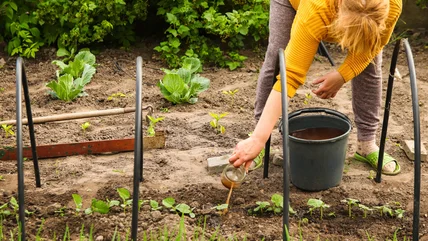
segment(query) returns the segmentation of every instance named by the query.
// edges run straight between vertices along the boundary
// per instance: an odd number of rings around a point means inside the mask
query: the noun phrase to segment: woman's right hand
[[[229,162],[235,166],[236,168],[240,166],[245,163],[245,169],[248,170],[253,160],[257,157],[264,147],[265,143],[257,138],[258,137],[251,136],[250,137],[246,139],[239,142],[236,146],[233,153],[229,158]]]

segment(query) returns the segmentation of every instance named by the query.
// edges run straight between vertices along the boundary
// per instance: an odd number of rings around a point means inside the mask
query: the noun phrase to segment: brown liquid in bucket
[[[334,138],[343,135],[345,132],[339,129],[333,128],[308,128],[306,129],[298,130],[291,133],[290,135],[297,138],[301,139],[310,140],[322,140]]]

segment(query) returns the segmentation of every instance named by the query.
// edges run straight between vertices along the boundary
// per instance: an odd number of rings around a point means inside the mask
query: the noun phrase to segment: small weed
[[[371,180],[373,180],[375,178],[376,174],[377,173],[373,170],[371,170],[370,169],[369,174],[367,178]]]
[[[210,112],[209,115],[214,119],[210,121],[210,123],[211,127],[215,129],[218,132],[216,133],[224,134],[226,130],[225,127],[220,124],[219,123],[220,120],[225,117],[228,113],[217,114],[215,113]]]
[[[147,135],[151,137],[151,136],[155,136],[155,127],[157,123],[165,119],[165,117],[162,117],[156,118],[149,115],[147,115],[147,117],[149,120],[150,121],[149,126],[147,130]]]
[[[124,170],[116,169],[111,171],[118,173],[119,173],[123,175],[125,175],[125,171]]]
[[[231,101],[230,102],[230,107],[233,108],[235,100],[235,94],[240,90],[236,89],[234,90],[227,90],[229,91],[224,90],[222,93],[226,95],[230,96]]]
[[[317,209],[321,210],[320,211],[320,218],[322,221],[323,217],[323,211],[331,206],[327,204],[322,201],[323,200],[317,199],[309,199],[307,203],[308,207],[309,205],[310,207],[309,211],[311,216],[312,216],[312,212]]]
[[[152,210],[154,211],[162,209],[162,207],[161,205],[160,207],[158,202],[154,200],[150,200],[149,204],[150,204]]]
[[[215,209],[219,211],[223,210],[228,209],[228,204],[220,204],[216,206],[211,209]]]
[[[305,96],[304,102],[302,102],[306,105],[310,103],[308,102],[312,99],[312,95],[310,93],[306,93]]]
[[[352,207],[354,206],[358,206],[359,200],[350,198],[346,198],[346,199],[340,201],[347,204],[348,206],[348,216],[351,217],[352,217]]]
[[[0,175],[0,181],[5,181],[5,179],[3,175]]]
[[[257,212],[258,212],[262,213],[269,210],[267,209],[270,207],[270,203],[266,201],[257,201],[256,203],[258,206],[252,211]]]
[[[91,126],[90,122],[86,122],[82,124],[81,123],[81,128],[83,131],[85,133],[87,129]]]
[[[160,110],[162,113],[168,113],[171,111],[169,109],[165,107],[161,107]]]
[[[63,207],[59,208],[60,209],[54,211],[54,213],[56,213],[60,215],[62,217],[66,216],[65,215],[65,211],[66,207]],[[77,213],[76,214],[77,216]]]
[[[12,129],[13,126],[12,125],[2,124],[1,126],[2,128],[5,132],[6,133],[5,136],[7,138],[10,136],[15,136],[15,132]]]
[[[120,92],[116,93],[115,93],[109,96],[108,95],[107,101],[111,101],[115,99],[126,97],[127,96],[123,93]]]

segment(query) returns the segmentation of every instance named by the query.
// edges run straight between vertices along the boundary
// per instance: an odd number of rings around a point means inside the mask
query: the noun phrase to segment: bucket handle
[[[343,119],[346,121],[352,126],[351,120],[345,115],[337,111],[332,109],[315,107],[313,108],[307,108],[294,111],[293,112],[289,114],[289,119],[290,119],[305,113],[316,113],[323,112]]]

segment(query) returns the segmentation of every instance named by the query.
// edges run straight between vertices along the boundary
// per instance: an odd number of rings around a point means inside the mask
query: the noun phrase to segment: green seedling
[[[240,90],[236,89],[234,90],[229,90],[225,91],[227,90],[222,91],[223,94],[230,96],[231,100],[230,105],[231,108],[233,108],[235,99],[235,94]]]
[[[156,118],[149,115],[147,115],[147,117],[149,120],[150,121],[149,126],[147,130],[148,136],[155,136],[155,127],[157,123],[165,119],[165,117],[162,117]]]
[[[4,87],[0,87],[0,93],[4,92],[5,90],[5,88]],[[0,66],[0,68],[1,68],[1,67]]]
[[[229,113],[226,113],[218,114],[210,112],[209,115],[214,119],[210,121],[210,123],[211,127],[215,129],[218,132],[216,133],[224,134],[226,130],[225,127],[219,124],[219,121],[227,115]]]
[[[65,215],[65,211],[66,207],[63,207],[59,208],[60,209],[54,211],[54,213],[57,213],[62,217],[66,216]]]
[[[140,211],[143,204],[149,201],[147,200],[138,200],[138,210]]]
[[[320,211],[320,218],[322,221],[323,217],[323,211],[331,206],[327,204],[322,201],[323,200],[317,199],[312,199],[312,198],[308,200],[307,205],[310,206],[309,212],[312,217],[312,212],[317,209],[321,210]]]
[[[359,209],[361,209],[363,212],[363,218],[366,218],[367,217],[367,213],[370,212],[374,211],[373,210],[373,209],[364,205],[359,203],[358,205]]]
[[[369,174],[367,178],[371,180],[373,180],[375,178],[376,174],[377,173],[373,170],[371,170],[370,169]]]
[[[116,169],[111,171],[118,173],[119,173],[123,175],[125,175],[125,171],[123,170]]]
[[[72,197],[76,207],[76,216],[81,210],[83,205],[82,201],[82,197],[78,194],[72,194]]]
[[[170,209],[171,211],[175,211],[175,199],[171,197],[168,197],[162,200],[163,207],[164,205],[165,207]]]
[[[185,215],[187,214],[188,215],[192,218],[196,217],[195,216],[194,212],[193,214],[193,209],[195,208],[189,208],[191,207],[186,204],[182,203],[175,206],[176,211],[177,211],[182,214]]]
[[[229,208],[227,207],[230,205],[226,204],[220,204],[216,206],[211,209],[216,209],[217,211],[221,211]]]
[[[312,98],[312,95],[310,93],[306,93],[305,96],[304,102],[303,102],[306,106]]]
[[[8,203],[4,203],[3,205],[0,205],[0,220],[1,220],[5,217],[10,215],[11,214],[10,210],[6,209],[8,208]]]
[[[161,107],[160,110],[162,113],[168,113],[169,111],[169,109],[165,107]]]
[[[3,175],[0,175],[0,181],[4,181],[5,180]]]
[[[154,211],[162,209],[162,207],[161,205],[160,207],[158,202],[154,200],[150,200],[149,204],[150,204],[152,210]]]
[[[122,204],[120,205],[124,210],[124,214],[126,211],[126,207],[131,206],[132,204],[132,199],[130,199],[130,192],[125,188],[118,188],[117,191],[122,200]]]
[[[107,199],[106,201],[108,204],[110,208],[116,206],[120,206],[120,201],[116,200],[111,200]]]
[[[5,132],[6,133],[5,135],[7,139],[10,136],[14,136],[15,134],[15,133],[12,129],[13,126],[12,125],[2,124],[1,126]]]
[[[90,126],[91,125],[90,122],[86,122],[82,124],[81,125],[81,129],[84,131],[82,132],[86,132],[86,131]]]
[[[268,211],[269,206],[270,208],[270,203],[266,201],[257,201],[256,203],[258,206],[252,211],[257,212],[263,213],[264,211]]]
[[[351,217],[352,217],[352,207],[354,206],[358,206],[359,200],[350,198],[346,198],[346,199],[340,201],[347,204],[348,206],[348,216]]]
[[[91,214],[95,212],[98,213],[102,214],[106,214],[109,212],[110,208],[108,203],[104,201],[95,199],[92,199],[91,207],[86,209],[85,212],[85,214]]]
[[[107,101],[113,101],[111,100],[116,99],[126,97],[126,95],[120,92],[116,93],[115,93],[111,95],[107,98]]]
[[[393,211],[395,212],[394,213],[396,217],[400,219],[403,218],[405,212],[406,211],[401,209],[397,209]]]
[[[383,214],[390,215],[392,218],[393,216],[393,211],[388,205],[385,205],[381,206],[374,206],[373,209],[375,209],[379,211],[380,212],[380,216],[383,216]]]

